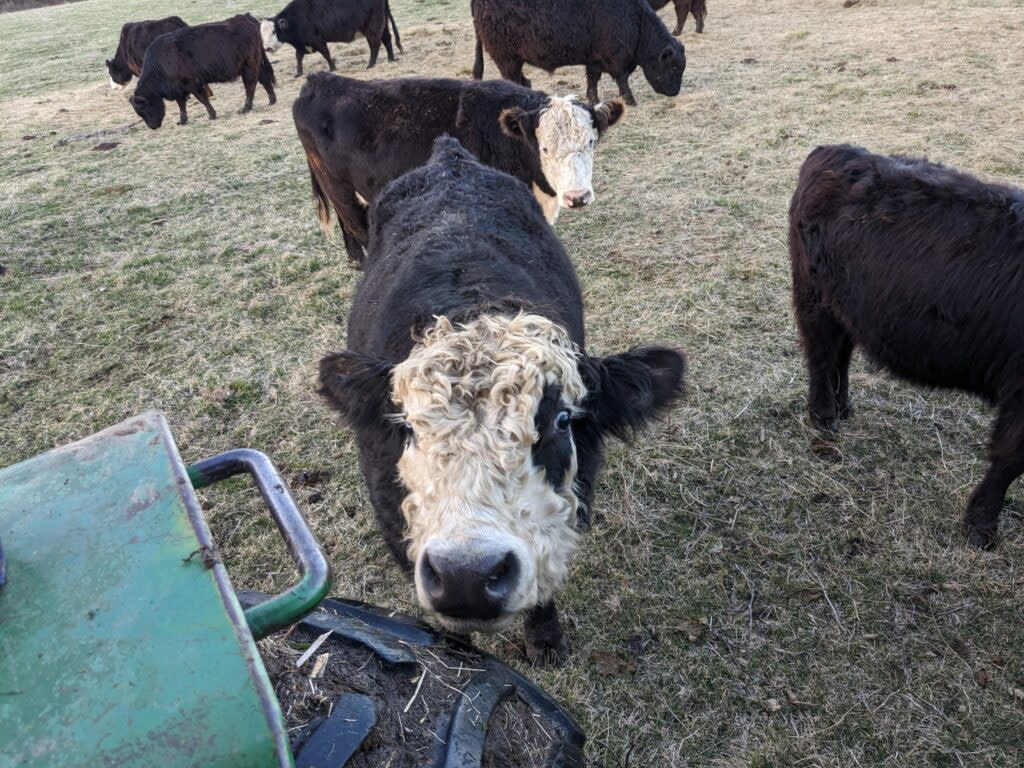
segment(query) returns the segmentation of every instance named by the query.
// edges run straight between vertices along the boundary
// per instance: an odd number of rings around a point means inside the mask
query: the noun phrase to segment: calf
[[[145,52],[156,37],[188,26],[179,16],[171,16],[164,19],[125,23],[121,30],[118,46],[113,57],[105,62],[111,82],[111,88],[127,85],[133,77],[141,74]]]
[[[639,65],[654,90],[663,95],[674,96],[679,93],[685,65],[684,47],[670,33],[646,0],[470,0],[476,33],[476,56],[473,73],[474,79],[482,79],[484,66],[483,49],[491,56],[504,78],[528,87],[531,83],[523,76],[523,64],[528,63],[550,72],[565,65],[586,65],[587,98],[593,103],[598,102],[598,82],[603,72],[612,76],[627,104],[636,104],[627,79]]]
[[[560,207],[582,208],[595,200],[592,182],[594,146],[602,134],[622,117],[625,109],[617,99],[590,107],[569,98],[552,97],[503,81],[477,83],[457,80],[403,79],[367,82],[316,72],[309,77],[293,107],[294,121],[309,164],[315,204],[323,227],[329,232],[332,225],[329,205],[333,207],[341,223],[348,255],[358,264],[367,240],[366,206],[386,183],[429,159],[433,140],[444,133],[454,136],[481,161],[530,184],[552,223]]]
[[[370,247],[348,321],[348,350],[321,359],[321,391],[355,431],[363,471],[380,528],[395,558],[413,578],[419,602],[452,632],[497,631],[525,613],[526,651],[535,664],[551,654],[559,660],[568,650],[553,602],[589,522],[589,511],[606,435],[628,437],[671,404],[682,388],[686,357],[676,349],[651,345],[608,357],[592,357],[585,349],[581,292],[574,268],[526,185],[475,160],[454,138],[438,138],[429,162],[389,184],[370,210]]]
[[[316,51],[325,58],[331,71],[336,68],[328,46],[330,42],[352,42],[357,32],[363,34],[369,44],[370,52],[369,69],[375,66],[382,41],[390,61],[395,61],[391,38],[387,23],[389,19],[398,51],[403,52],[398,29],[387,0],[292,0],[279,14],[261,22],[261,33],[267,51],[275,51],[285,42],[295,47],[297,65],[296,77],[303,75],[303,58],[306,53]]]
[[[257,20],[249,14],[236,16],[224,21],[198,25],[162,35],[152,42],[146,53],[142,73],[131,101],[136,112],[151,129],[160,128],[165,114],[164,99],[178,101],[181,125],[187,124],[186,100],[193,94],[205,107],[211,120],[217,118],[207,94],[209,83],[231,81],[241,76],[245,88],[246,98],[242,113],[251,111],[257,81],[266,89],[271,106],[276,102],[274,71],[263,50]]]
[[[881,366],[912,382],[928,386],[960,389],[980,396],[997,407],[988,472],[973,493],[966,511],[965,529],[971,543],[986,549],[994,545],[999,515],[1008,486],[1024,471],[1024,314],[1021,310],[1024,280],[1024,190],[987,184],[965,174],[922,160],[874,155],[860,148],[845,146],[818,147],[804,162],[790,209],[789,247],[792,265],[793,299],[810,379],[808,405],[812,425],[824,430],[838,430],[839,420],[850,416],[848,368],[852,350],[859,345]]]
[[[676,26],[672,32],[673,36],[680,36],[687,17],[691,12],[695,20],[697,33],[704,33],[704,20],[706,16],[706,0],[672,0],[676,13]],[[671,0],[647,0],[656,12],[666,6]]]

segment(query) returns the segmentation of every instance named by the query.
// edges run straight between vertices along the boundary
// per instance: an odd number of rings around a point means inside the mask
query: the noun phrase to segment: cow
[[[971,392],[997,407],[987,472],[970,497],[963,526],[971,544],[986,549],[995,545],[999,514],[1009,485],[1024,471],[1024,313],[1021,309],[1024,284],[1024,190],[982,182],[969,175],[920,159],[880,156],[850,145],[818,146],[804,162],[790,208],[789,240],[795,313],[809,375],[808,408],[812,425],[828,434],[851,415],[848,368],[853,349],[860,346],[878,365],[913,384]]]
[[[418,601],[450,632],[499,631],[523,614],[527,657],[535,664],[563,660],[568,649],[554,601],[590,521],[591,502],[607,436],[629,438],[672,404],[682,391],[687,358],[673,346],[645,346],[605,357],[593,356],[586,350],[580,286],[572,264],[528,188],[510,176],[480,163],[452,137],[438,137],[428,162],[391,182],[370,208],[370,246],[349,314],[347,350],[324,356],[319,365],[321,392],[356,435],[362,472],[383,538],[401,567],[412,576]]]
[[[211,120],[217,116],[207,96],[209,84],[242,78],[246,95],[242,114],[251,111],[257,81],[266,89],[271,106],[276,102],[274,87],[276,81],[272,67],[263,49],[257,20],[252,15],[242,14],[223,21],[198,25],[162,35],[152,42],[146,53],[143,68],[131,102],[136,112],[152,130],[159,128],[165,115],[164,99],[177,101],[180,113],[179,125],[187,124],[186,100],[193,94],[205,107]]]
[[[628,81],[638,65],[655,91],[668,97],[679,93],[686,62],[684,46],[671,36],[664,24],[645,0],[470,0],[476,35],[476,48],[473,78],[482,79],[484,69],[484,48],[495,62],[503,78],[530,88],[530,82],[523,74],[524,62],[552,72],[560,66],[586,65],[587,96],[592,104],[598,101],[598,83],[603,72],[611,75],[617,84],[620,95],[629,106],[636,103]]]
[[[292,108],[295,125],[307,157],[315,204],[321,224],[328,235],[333,225],[330,210],[332,205],[340,221],[349,258],[358,265],[367,241],[367,206],[386,183],[428,160],[434,139],[446,133],[455,137],[480,160],[531,185],[550,222],[554,222],[560,207],[579,208],[595,201],[592,180],[594,147],[599,138],[623,116],[625,108],[617,98],[591,107],[570,97],[554,97],[503,81],[481,82],[414,78],[364,82],[323,72],[310,74]]]
[[[361,33],[369,43],[370,53],[368,69],[375,66],[382,41],[390,61],[395,61],[388,21],[394,32],[394,44],[403,53],[399,32],[387,0],[293,0],[275,16],[261,20],[261,33],[266,51],[275,52],[284,43],[292,44],[296,53],[296,77],[303,75],[303,59],[306,53],[317,51],[325,58],[331,71],[335,71],[335,63],[328,46],[330,42],[352,42],[357,33]]]
[[[155,38],[165,33],[188,27],[187,23],[177,16],[170,16],[163,19],[125,23],[122,27],[118,45],[113,58],[105,61],[111,83],[111,88],[115,89],[127,85],[133,77],[141,75],[145,52]]]
[[[675,37],[680,35],[688,15],[692,14],[695,20],[697,33],[702,34],[704,30],[704,20],[707,13],[706,0],[672,0],[676,14],[676,25],[672,33]],[[659,11],[668,4],[671,0],[647,0],[654,10]]]

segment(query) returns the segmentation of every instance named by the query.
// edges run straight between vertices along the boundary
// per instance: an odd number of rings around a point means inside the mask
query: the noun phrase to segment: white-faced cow
[[[332,230],[331,206],[340,220],[349,257],[359,263],[367,240],[366,206],[386,183],[428,159],[434,139],[446,133],[455,137],[482,162],[510,174],[532,187],[550,222],[554,222],[560,207],[579,208],[595,201],[592,178],[595,145],[604,132],[621,119],[625,109],[618,99],[591,106],[569,97],[553,97],[503,81],[478,82],[408,78],[385,81],[362,81],[324,73],[311,74],[292,108],[296,127],[308,160],[316,208],[325,232]]]
[[[217,117],[208,97],[209,83],[228,82],[241,77],[245,90],[245,102],[241,113],[251,111],[257,82],[266,90],[271,105],[276,102],[274,71],[263,50],[257,21],[252,15],[242,14],[226,20],[189,27],[162,35],[152,42],[146,53],[142,72],[131,100],[133,108],[151,129],[160,128],[165,115],[164,99],[176,101],[179,106],[181,124],[187,124],[186,102],[189,96],[195,96],[207,110],[210,120]]]
[[[964,525],[971,544],[985,548],[993,547],[1007,487],[1024,472],[1024,240],[1024,190],[982,182],[966,174],[918,159],[875,155],[855,146],[820,146],[805,159],[791,204],[789,239],[795,308],[809,375],[808,407],[813,426],[833,432],[850,413],[848,366],[855,346],[895,374],[920,385],[958,389],[976,394],[998,407],[990,447],[990,467],[969,500]]]
[[[673,97],[679,93],[686,64],[684,46],[671,36],[664,24],[646,0],[470,0],[476,35],[476,54],[473,72],[474,79],[482,78],[484,66],[483,51],[487,51],[504,78],[528,87],[530,82],[523,74],[524,62],[551,72],[562,66],[581,65],[586,66],[587,96],[592,103],[598,102],[598,82],[603,72],[612,76],[627,104],[636,104],[628,80],[638,65],[656,93]]]
[[[628,437],[669,406],[681,392],[686,359],[680,350],[653,345],[606,357],[591,356],[585,347],[581,291],[572,264],[525,184],[477,162],[454,138],[441,137],[428,163],[393,181],[380,195],[370,211],[370,246],[348,320],[348,350],[324,358],[319,366],[323,394],[355,430],[362,468],[380,527],[396,559],[412,574],[419,601],[451,632],[497,631],[525,613],[526,651],[535,664],[568,651],[553,602],[589,522],[589,509],[607,435]]]
[[[127,85],[133,77],[141,75],[145,53],[151,43],[160,35],[188,27],[187,23],[177,16],[171,16],[163,19],[124,23],[122,27],[117,48],[113,58],[105,61],[111,83],[111,87],[115,89]]]
[[[336,68],[328,46],[330,42],[352,42],[358,32],[364,36],[370,48],[370,58],[367,69],[375,66],[381,44],[383,42],[389,61],[395,60],[388,20],[394,32],[394,42],[399,51],[403,51],[398,29],[387,0],[293,0],[274,17],[262,20],[261,31],[265,48],[273,53],[284,43],[292,45],[296,53],[296,78],[303,74],[303,59],[306,53],[318,52],[325,58],[331,71]]]

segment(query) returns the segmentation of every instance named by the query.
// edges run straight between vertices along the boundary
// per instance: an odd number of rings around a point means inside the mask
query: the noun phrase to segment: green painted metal
[[[7,561],[7,583],[0,591],[0,768],[19,766],[224,766],[292,766],[280,710],[223,567],[214,556],[210,535],[162,414],[150,412],[93,436],[0,471],[0,533]]]

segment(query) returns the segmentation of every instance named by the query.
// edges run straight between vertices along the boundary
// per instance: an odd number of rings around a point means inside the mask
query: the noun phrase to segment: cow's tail
[[[334,222],[332,217],[330,202],[320,183],[312,163],[308,162],[311,180],[311,185],[314,204],[321,229],[330,239],[333,235]]]
[[[475,58],[473,70],[473,78],[476,80],[481,80],[483,76],[484,67],[483,50],[482,43],[478,33],[476,36],[475,49]]]
[[[277,85],[276,77],[272,66],[268,58],[265,50],[263,50],[261,44],[261,57],[259,77],[260,82],[265,83],[269,82],[273,86]]]
[[[399,52],[404,53],[400,38],[399,31],[393,15],[390,8],[390,3],[386,0],[385,7],[387,17],[390,22],[394,37],[394,42]]]

